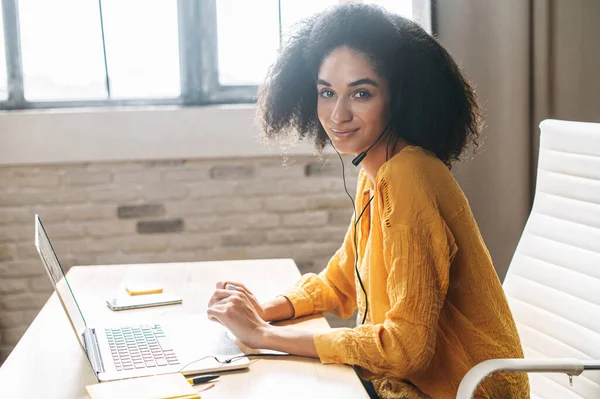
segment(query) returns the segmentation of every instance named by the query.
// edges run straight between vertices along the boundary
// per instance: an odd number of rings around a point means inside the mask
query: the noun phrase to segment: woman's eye
[[[334,94],[333,93],[331,90],[327,89],[324,89],[319,92],[320,96],[324,98],[332,98]]]
[[[357,98],[362,99],[366,99],[371,97],[371,95],[369,91],[365,90],[359,90],[353,95]]]

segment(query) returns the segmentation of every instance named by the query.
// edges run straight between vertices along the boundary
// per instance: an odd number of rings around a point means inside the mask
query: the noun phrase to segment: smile
[[[359,130],[358,127],[357,129],[349,130],[337,130],[331,129],[332,132],[335,136],[339,138],[348,136],[353,133]]]

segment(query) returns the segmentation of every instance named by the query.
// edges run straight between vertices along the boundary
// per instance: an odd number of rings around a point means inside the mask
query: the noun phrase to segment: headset
[[[347,188],[345,176],[345,169],[343,160],[341,155],[329,138],[329,142],[339,157],[342,167],[342,174],[344,189],[349,198],[352,203],[354,218],[355,220],[353,224],[354,229],[353,240],[355,255],[355,259],[354,268],[365,298],[365,309],[361,324],[365,323],[369,307],[367,293],[361,278],[358,268],[358,260],[357,233],[357,226],[366,210],[370,204],[374,197],[374,195],[372,196],[362,210],[357,219],[356,217],[357,211],[354,199],[352,197]],[[353,166],[358,166],[366,156],[368,152],[375,146],[388,130],[393,121],[390,120],[382,132],[370,146],[355,157],[352,161]],[[386,147],[386,162],[388,161],[389,153],[389,146],[392,135],[389,135]]]

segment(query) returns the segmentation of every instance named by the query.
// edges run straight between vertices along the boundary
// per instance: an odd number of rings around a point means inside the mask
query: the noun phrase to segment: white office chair
[[[600,370],[600,353],[600,124],[547,120],[540,123],[541,137],[535,197],[533,207],[511,263],[503,286],[516,322],[525,354],[525,359],[501,359],[486,361],[474,367],[463,379],[458,390],[457,399],[470,399],[479,383],[488,375],[502,371],[529,372],[532,399],[600,398]]]

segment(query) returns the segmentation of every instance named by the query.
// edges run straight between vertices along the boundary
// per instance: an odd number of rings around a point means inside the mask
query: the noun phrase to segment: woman
[[[286,138],[295,132],[314,139],[319,149],[330,142],[339,153],[358,155],[355,163],[360,163],[354,214],[343,243],[321,274],[306,274],[289,292],[261,305],[241,282],[220,283],[210,302],[208,316],[229,328],[243,343],[251,347],[271,349],[320,359],[324,363],[353,364],[370,389],[382,398],[454,398],[463,375],[478,362],[493,358],[523,357],[517,330],[496,272],[465,197],[449,170],[470,143],[476,143],[480,127],[480,114],[473,90],[448,53],[415,23],[373,6],[347,3],[305,21],[284,48],[259,95],[265,134],[271,138]],[[359,315],[359,326],[314,333],[288,327],[275,327],[267,322],[331,311],[347,319],[357,308]],[[477,398],[524,398],[530,396],[527,376],[500,374],[486,380],[478,389]]]

